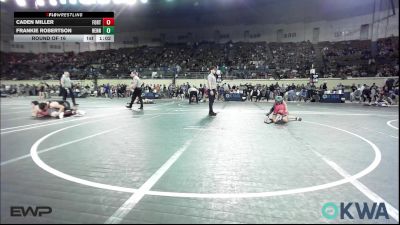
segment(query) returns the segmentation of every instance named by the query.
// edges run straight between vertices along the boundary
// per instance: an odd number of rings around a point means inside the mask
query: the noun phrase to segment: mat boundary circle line
[[[381,158],[381,151],[374,143],[359,135],[343,129],[332,126],[314,122],[306,121],[301,121],[303,122],[316,125],[323,126],[341,131],[352,135],[362,140],[371,146],[375,153],[375,157],[372,163],[364,169],[356,174],[346,178],[324,184],[300,188],[265,192],[241,193],[201,193],[179,192],[150,191],[146,191],[145,195],[161,196],[168,197],[195,198],[243,198],[266,197],[279,196],[304,193],[326,189],[345,184],[358,179],[370,173],[380,164]],[[90,181],[75,177],[64,173],[51,167],[42,161],[37,152],[38,146],[45,140],[51,136],[62,131],[85,124],[86,123],[82,123],[59,129],[48,134],[37,140],[31,147],[30,152],[31,157],[38,166],[44,170],[60,178],[73,182],[92,187],[108,190],[130,193],[135,193],[138,189],[111,185]]]

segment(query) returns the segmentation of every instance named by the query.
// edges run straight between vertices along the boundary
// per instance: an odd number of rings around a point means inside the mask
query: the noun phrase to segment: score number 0
[[[114,32],[114,18],[103,18],[103,33],[108,34],[113,34]]]
[[[114,18],[103,18],[103,26],[114,26]]]

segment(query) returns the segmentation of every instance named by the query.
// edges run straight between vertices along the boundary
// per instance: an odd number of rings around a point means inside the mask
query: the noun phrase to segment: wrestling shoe
[[[268,124],[272,123],[272,120],[268,117],[263,121],[267,124]]]
[[[82,110],[77,110],[75,116],[80,117],[78,116],[82,116],[86,114],[86,112]]]

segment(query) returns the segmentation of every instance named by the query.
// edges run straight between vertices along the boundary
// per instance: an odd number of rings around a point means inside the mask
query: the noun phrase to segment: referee
[[[139,109],[142,110],[143,108],[142,92],[141,87],[141,82],[137,72],[131,72],[130,76],[133,78],[132,84],[131,85],[131,89],[133,89],[133,92],[131,102],[126,107],[130,109],[131,109],[134,102],[137,97],[138,97],[141,105]]]
[[[213,111],[213,103],[214,103],[217,86],[216,78],[215,76],[216,72],[215,67],[211,67],[210,69],[210,73],[207,78],[208,82],[208,88],[209,106],[209,116],[214,116],[218,115]]]
[[[68,92],[72,100],[73,104],[73,106],[75,106],[80,105],[76,103],[74,95],[72,88],[72,83],[70,79],[70,74],[68,71],[64,71],[64,73],[61,78],[60,83],[60,87],[61,85],[62,91],[63,101],[66,101],[68,94]]]

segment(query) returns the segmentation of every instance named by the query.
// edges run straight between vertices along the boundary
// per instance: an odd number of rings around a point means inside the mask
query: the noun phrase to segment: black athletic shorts
[[[68,101],[64,101],[61,100],[57,101],[49,101],[49,103],[53,102],[57,102],[65,107],[65,110],[71,110],[71,107],[69,102]]]

